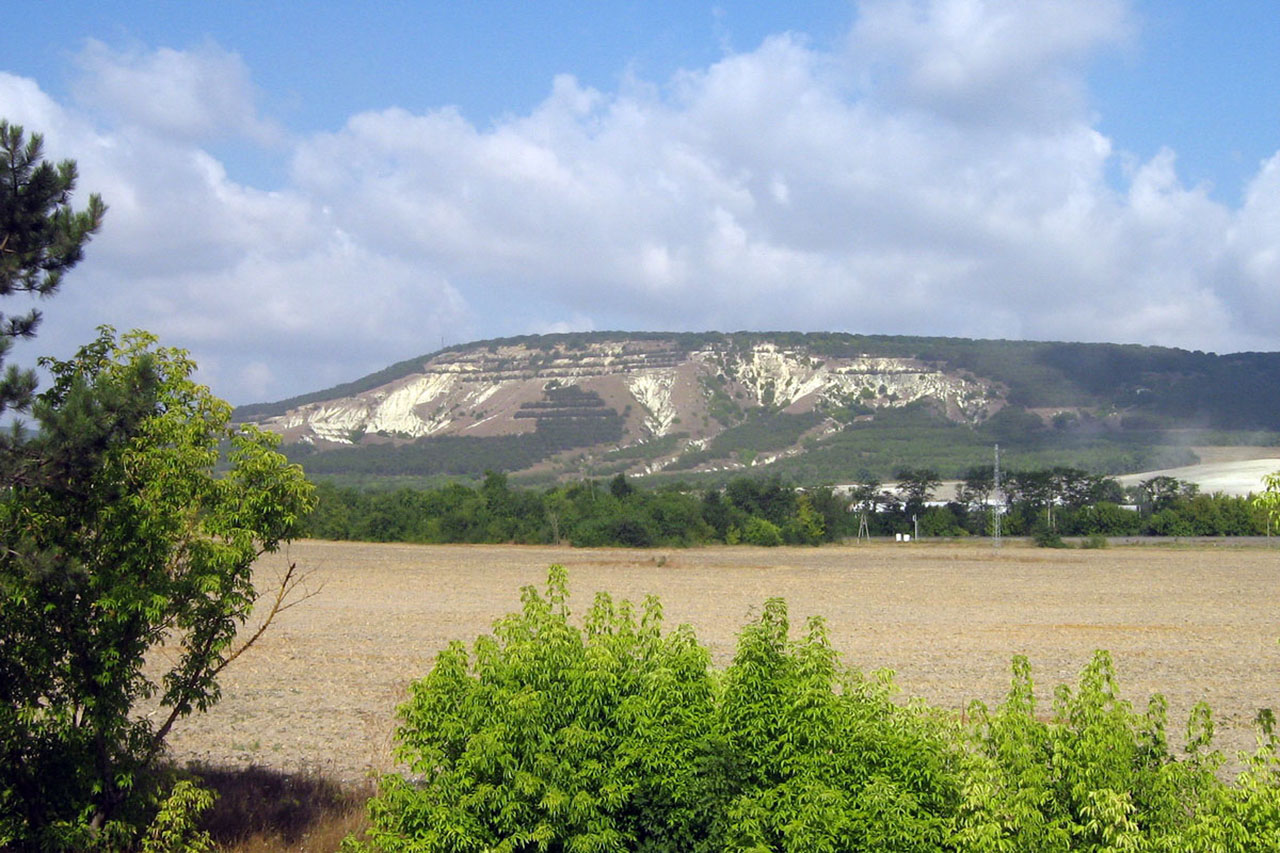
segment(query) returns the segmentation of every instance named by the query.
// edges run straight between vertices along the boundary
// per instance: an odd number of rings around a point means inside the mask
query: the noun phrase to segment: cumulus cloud
[[[279,140],[282,131],[272,122],[259,117],[255,103],[256,95],[247,66],[239,56],[210,43],[186,51],[163,47],[152,50],[135,47],[116,51],[100,41],[90,39],[75,60],[81,71],[76,88],[78,102],[114,122],[132,124],[141,129],[193,143],[228,137],[246,137],[265,144]]]
[[[863,3],[850,40],[857,61],[884,91],[873,93],[923,107],[963,123],[993,126],[1059,121],[1079,108],[1085,99],[1084,80],[1078,72],[1081,61],[1099,48],[1124,42],[1133,30],[1130,15],[1123,0],[873,0]]]
[[[313,390],[448,342],[553,329],[794,329],[1127,341],[1221,350],[1274,348],[1280,263],[1280,154],[1263,164],[1237,210],[1180,181],[1173,149],[1136,163],[1097,130],[1084,81],[1090,58],[1130,38],[1132,18],[1121,0],[876,0],[862,4],[850,36],[834,52],[813,48],[803,37],[787,33],[664,81],[627,80],[616,92],[598,91],[562,74],[533,109],[480,127],[447,106],[421,113],[394,108],[357,114],[330,132],[285,139],[257,114],[250,73],[236,56],[212,45],[191,51],[87,49],[95,111],[55,103],[30,80],[0,74],[1,111],[59,135],[59,155],[79,158],[86,186],[102,191],[112,207],[105,230],[68,288],[69,313],[148,327],[191,347],[220,392],[240,402]],[[274,193],[235,182],[205,144],[237,121],[249,137],[287,146],[290,178]],[[130,97],[130,91],[156,92],[156,103]]]
[[[0,114],[44,135],[49,158],[75,157],[80,168],[80,204],[89,190],[101,193],[109,206],[106,225],[94,239],[85,262],[66,282],[58,298],[43,305],[46,316],[38,344],[24,346],[16,355],[21,359],[27,350],[68,355],[101,324],[154,330],[166,344],[191,348],[205,380],[237,403],[304,391],[343,381],[419,350],[433,349],[443,332],[465,326],[466,302],[443,276],[338,225],[322,205],[298,190],[264,191],[232,181],[221,161],[192,141],[192,123],[148,125],[129,113],[91,119],[74,106],[58,104],[30,80],[0,73]],[[188,99],[198,99],[205,81],[194,74]],[[152,67],[161,63],[131,57],[128,64]]]

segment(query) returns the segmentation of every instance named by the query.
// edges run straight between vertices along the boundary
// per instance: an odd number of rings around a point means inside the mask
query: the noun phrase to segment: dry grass
[[[367,791],[371,775],[392,770],[394,711],[410,681],[427,673],[437,651],[453,638],[470,642],[504,614],[518,608],[521,585],[543,585],[549,563],[568,566],[575,612],[582,613],[597,589],[638,600],[650,592],[661,596],[668,624],[691,623],[719,665],[730,660],[737,631],[772,595],[787,598],[794,626],[812,613],[827,617],[833,643],[851,666],[894,669],[902,692],[960,712],[973,700],[998,701],[1007,688],[1010,656],[1028,655],[1046,711],[1054,684],[1071,683],[1096,648],[1112,650],[1125,696],[1141,709],[1152,692],[1163,692],[1170,702],[1170,734],[1177,741],[1192,705],[1203,699],[1213,708],[1223,749],[1250,749],[1254,742],[1251,724],[1259,707],[1280,707],[1280,615],[1275,608],[1280,552],[1266,547],[1116,547],[1093,551],[1036,549],[1011,543],[998,550],[985,543],[841,546],[816,549],[761,549],[742,547],[648,551],[479,546],[424,546],[305,542],[261,565],[264,587],[291,558],[325,585],[320,595],[283,615],[261,642],[223,675],[223,699],[209,714],[189,719],[170,738],[175,758],[233,770],[264,767],[292,786],[323,778],[347,791]],[[301,836],[280,846],[235,847],[240,850],[335,849],[336,842],[306,848]],[[288,800],[290,790],[324,791],[286,787],[259,798]],[[324,810],[340,828],[345,806]]]

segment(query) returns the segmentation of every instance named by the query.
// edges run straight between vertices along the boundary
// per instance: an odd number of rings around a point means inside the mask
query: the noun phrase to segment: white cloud
[[[1227,270],[1220,280],[1233,309],[1233,321],[1254,340],[1265,342],[1257,345],[1274,349],[1275,331],[1280,324],[1280,152],[1262,163],[1258,173],[1249,184],[1242,207],[1233,217],[1226,235]]]
[[[32,81],[0,73],[0,113],[40,127],[82,166],[82,187],[100,190],[112,207],[103,233],[55,305],[77,335],[97,320],[148,327],[193,350],[221,392],[239,401],[307,392],[463,339],[557,329],[796,329],[1129,341],[1222,350],[1274,348],[1280,263],[1280,154],[1261,166],[1242,206],[1233,211],[1179,180],[1172,150],[1133,165],[1118,188],[1106,176],[1123,153],[1096,130],[1083,75],[1092,53],[1123,42],[1132,27],[1126,6],[1117,0],[867,2],[840,52],[824,52],[789,34],[658,84],[630,80],[617,92],[601,92],[560,75],[535,109],[479,127],[447,107],[419,114],[396,108],[353,115],[340,129],[289,140],[290,178],[277,193],[239,184],[203,145],[237,120],[252,138],[283,141],[256,112],[250,75],[238,58],[219,48],[119,52],[95,45],[86,54],[97,105],[93,116],[48,98]]]
[[[1035,121],[1054,121],[1078,108],[1084,100],[1083,78],[1077,72],[1081,60],[1102,46],[1121,44],[1130,35],[1133,25],[1124,0],[873,0],[861,4],[850,43],[856,60],[893,96],[964,123],[997,126]]]
[[[333,384],[379,368],[468,323],[464,300],[445,278],[336,225],[320,204],[293,188],[269,193],[231,181],[222,162],[193,142],[181,127],[146,125],[130,114],[92,121],[74,107],[57,104],[28,79],[0,73],[0,114],[46,134],[48,157],[74,156],[80,168],[79,204],[90,190],[102,193],[109,207],[106,223],[89,248],[86,262],[69,277],[57,299],[45,304],[46,320],[37,343],[25,346],[15,355],[32,361],[26,350],[68,355],[102,323],[151,329],[166,343],[190,348],[217,391],[241,402]],[[150,67],[164,64],[135,55],[128,63]]]
[[[265,144],[278,141],[282,133],[277,126],[259,117],[249,70],[240,57],[209,42],[186,52],[170,48],[113,50],[100,41],[89,40],[76,59],[81,72],[75,92],[80,103],[115,122],[131,124],[164,136],[194,143],[229,137],[246,137]]]

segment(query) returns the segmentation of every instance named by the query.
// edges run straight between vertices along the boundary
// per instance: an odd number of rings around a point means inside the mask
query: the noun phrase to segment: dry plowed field
[[[959,711],[974,699],[998,701],[1007,687],[1009,658],[1020,653],[1030,657],[1042,706],[1048,713],[1055,684],[1074,681],[1095,648],[1112,650],[1125,697],[1143,709],[1151,692],[1163,692],[1170,702],[1170,733],[1179,744],[1193,703],[1207,700],[1219,724],[1219,745],[1229,750],[1253,748],[1252,719],[1259,707],[1280,707],[1280,614],[1277,610],[1280,550],[1261,546],[1136,546],[1087,551],[1051,551],[1018,544],[880,544],[802,549],[718,548],[662,551],[599,550],[490,546],[426,546],[304,542],[259,564],[259,584],[265,588],[290,558],[308,572],[316,596],[281,614],[269,633],[223,675],[223,700],[206,716],[183,720],[170,738],[176,759],[321,772],[351,780],[390,767],[394,711],[409,681],[428,672],[435,652],[454,638],[470,642],[497,618],[518,608],[521,585],[544,585],[549,564],[568,565],[575,613],[582,614],[598,589],[637,601],[650,592],[662,597],[668,626],[690,622],[721,665],[731,658],[736,633],[770,596],[786,598],[794,630],[812,613],[827,617],[833,643],[851,667],[894,669],[903,694]]]

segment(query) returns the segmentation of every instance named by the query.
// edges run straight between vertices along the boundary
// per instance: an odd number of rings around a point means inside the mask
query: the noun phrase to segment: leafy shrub
[[[439,654],[431,674],[412,686],[409,700],[400,710],[399,755],[418,780],[387,776],[371,808],[370,847],[385,851],[505,850],[706,851],[765,849],[786,837],[791,850],[940,850],[947,831],[944,816],[959,796],[950,769],[958,757],[932,713],[892,702],[892,680],[841,672],[821,620],[812,620],[802,641],[789,642],[785,603],[771,599],[759,620],[744,628],[733,665],[717,680],[710,671],[710,658],[686,625],[663,635],[659,602],[647,599],[638,620],[631,606],[599,593],[581,628],[570,625],[564,569],[552,567],[545,597],[526,587],[522,611],[497,622],[494,635],[478,638],[471,654],[458,642]],[[346,849],[363,849],[352,839]]]
[[[565,571],[553,566],[545,597],[526,587],[522,611],[498,622],[493,635],[479,638],[471,654],[457,641],[438,655],[432,674],[412,686],[409,701],[401,708],[398,756],[421,780],[420,784],[388,775],[371,807],[371,843],[379,850],[585,849],[599,850],[691,850],[721,795],[712,784],[717,775],[704,771],[719,759],[714,736],[714,693],[707,654],[687,627],[662,635],[660,604],[646,599],[639,620],[628,602],[616,607],[608,595],[598,595],[581,629],[569,624]]]
[[[1081,548],[1086,549],[1104,549],[1108,547],[1108,540],[1106,536],[1098,533],[1088,535],[1081,543]]]
[[[1083,671],[1077,688],[1058,687],[1049,718],[1038,712],[1028,661],[1015,657],[1009,696],[993,710],[975,702],[966,725],[920,703],[896,703],[891,675],[842,670],[821,618],[810,619],[800,640],[791,640],[785,603],[774,598],[740,634],[734,662],[718,677],[688,626],[663,634],[659,602],[647,598],[638,621],[631,606],[599,593],[581,628],[570,625],[564,568],[552,567],[545,597],[526,587],[521,612],[504,618],[469,651],[456,642],[438,655],[433,672],[414,685],[401,713],[398,754],[414,777],[386,776],[370,805],[371,829],[364,844],[348,838],[344,851],[725,851],[954,851],[960,853],[1104,851],[1263,851],[1280,849],[1280,758],[1271,716],[1263,715],[1263,743],[1232,786],[1219,779],[1222,756],[1211,750],[1212,718],[1203,704],[1191,714],[1185,758],[1175,757],[1166,732],[1166,704],[1157,694],[1140,715],[1121,699],[1110,656],[1098,651]]]
[[[1005,702],[991,713],[980,702],[971,707],[973,744],[955,838],[957,851],[1029,850],[1050,851],[1265,849],[1249,847],[1206,848],[1186,843],[1215,809],[1220,784],[1215,774],[1222,757],[1208,750],[1213,732],[1207,706],[1194,711],[1189,729],[1188,760],[1178,762],[1169,748],[1163,697],[1153,697],[1145,714],[1139,715],[1120,696],[1109,654],[1098,651],[1083,672],[1076,692],[1064,686],[1057,689],[1050,721],[1038,719],[1029,664],[1024,657],[1014,658],[1012,687]]]
[[[1064,548],[1068,547],[1062,538],[1060,534],[1048,527],[1039,527],[1033,533],[1032,537],[1034,542],[1038,547],[1049,548]]]
[[[198,818],[214,804],[214,794],[189,780],[180,780],[174,786],[144,836],[141,849],[142,853],[211,853],[213,848],[212,840],[208,832],[197,829]]]
[[[769,547],[779,546],[783,544],[783,539],[781,529],[769,520],[754,516],[750,516],[744,523],[741,534],[741,542],[748,544]]]
[[[732,792],[710,829],[708,850],[883,851],[946,850],[947,820],[960,796],[954,769],[959,756],[949,726],[922,705],[902,706],[892,701],[894,686],[887,671],[869,677],[841,670],[821,618],[809,619],[803,639],[789,642],[786,604],[775,598],[766,603],[762,617],[743,629],[733,663],[725,673],[717,711],[717,732],[725,746],[724,777],[717,786]]]

